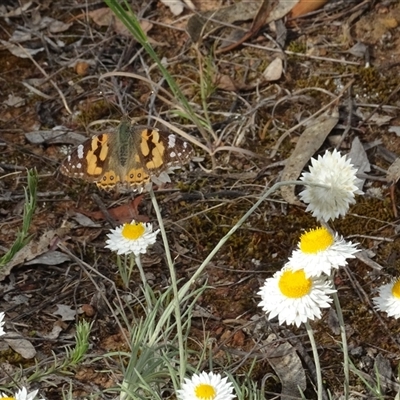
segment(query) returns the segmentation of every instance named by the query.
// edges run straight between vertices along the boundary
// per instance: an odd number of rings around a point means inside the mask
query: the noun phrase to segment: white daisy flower
[[[23,386],[15,395],[11,396],[8,395],[4,393],[0,393],[0,400],[33,400],[35,399],[38,392],[38,390],[36,390],[30,393],[27,393],[27,389]],[[45,400],[43,399],[36,399],[39,400]]]
[[[0,312],[0,336],[5,335],[6,333],[3,328],[3,327],[5,323],[4,319],[5,315],[5,313],[4,312]]]
[[[338,269],[340,267],[347,265],[346,258],[355,258],[354,254],[360,250],[355,247],[358,245],[346,241],[336,233],[332,235],[327,228],[321,227],[308,231],[301,235],[298,247],[289,259],[289,262],[293,270],[297,270],[304,269],[307,276],[319,276],[323,273],[329,276],[332,268]]]
[[[396,279],[390,283],[382,286],[379,289],[379,296],[372,299],[376,309],[380,311],[385,312],[391,317],[400,318],[400,279]]]
[[[259,304],[268,315],[269,320],[278,315],[279,324],[287,323],[298,326],[302,323],[321,317],[321,308],[328,308],[332,300],[329,296],[329,294],[336,292],[328,281],[326,281],[326,277],[307,277],[304,270],[300,270],[294,271],[288,263],[282,269],[274,274],[272,278],[268,278],[258,293],[262,300]]]
[[[193,375],[191,379],[185,378],[185,382],[182,385],[182,389],[177,391],[177,396],[179,400],[229,400],[237,397],[232,393],[233,387],[231,382],[227,382],[227,378],[222,378],[220,374],[202,372],[202,373]]]
[[[364,194],[359,188],[362,181],[356,177],[357,169],[352,166],[351,160],[342,155],[336,149],[331,152],[327,151],[323,156],[318,156],[318,159],[311,158],[311,163],[310,172],[304,172],[300,178],[307,186],[299,195],[302,201],[308,204],[306,211],[312,211],[312,215],[319,220],[329,221],[346,214],[351,204],[355,204],[355,194]],[[327,188],[315,186],[312,184],[319,184],[326,185]]]
[[[152,224],[148,223],[141,223],[133,220],[131,223],[128,223],[114,229],[107,235],[108,239],[105,247],[117,252],[117,254],[129,254],[133,253],[135,256],[146,253],[147,247],[155,243],[159,229],[154,232],[152,230]]]

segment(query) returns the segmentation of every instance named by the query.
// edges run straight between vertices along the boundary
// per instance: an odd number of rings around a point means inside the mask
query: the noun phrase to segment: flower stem
[[[151,187],[149,191],[153,206],[155,210],[164,245],[167,262],[170,274],[171,282],[173,290],[174,298],[172,302],[175,316],[178,341],[179,351],[179,356],[180,360],[185,360],[185,350],[183,340],[183,333],[180,303],[181,298],[179,295],[175,270],[169,247],[167,236],[158,204],[153,190]],[[158,333],[158,330],[162,328],[164,322],[169,319],[171,312],[168,306],[164,311],[154,331],[153,337],[150,340],[154,339]],[[185,376],[185,368],[186,370],[185,362],[181,362],[179,365],[179,375],[182,382]]]
[[[312,348],[316,371],[317,379],[317,397],[318,399],[322,399],[323,388],[322,383],[322,375],[320,365],[319,357],[315,340],[313,333],[313,330],[310,325],[308,321],[306,321],[305,324]]]
[[[348,400],[349,392],[349,363],[348,350],[346,333],[344,320],[342,311],[337,293],[336,291],[333,295],[334,302],[339,323],[342,343],[343,355],[344,382],[344,400]],[[333,276],[331,276],[332,282],[333,284]]]
[[[147,281],[143,268],[141,261],[140,255],[139,255],[135,257],[135,262],[138,269],[140,273],[141,278],[143,287],[143,291],[146,301],[146,306],[148,313],[150,313],[152,309],[153,305],[152,299],[150,295],[151,288],[150,287],[147,282]]]

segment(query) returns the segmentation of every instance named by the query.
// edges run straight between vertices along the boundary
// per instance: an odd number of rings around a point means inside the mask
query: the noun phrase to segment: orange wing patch
[[[109,189],[113,188],[120,180],[119,176],[113,171],[106,171],[103,175],[100,180],[96,182],[96,183],[98,187],[106,190]]]
[[[100,176],[103,172],[103,167],[104,163],[107,158],[109,151],[109,144],[108,142],[109,138],[109,134],[103,133],[105,134],[97,135],[92,137],[90,143],[90,149],[86,150],[86,154],[83,154],[82,158],[85,157],[87,165],[86,172],[88,175],[95,176]]]
[[[143,168],[134,168],[130,170],[125,178],[125,181],[129,183],[131,185],[142,185],[148,182],[149,182],[150,178],[149,174],[147,174]]]

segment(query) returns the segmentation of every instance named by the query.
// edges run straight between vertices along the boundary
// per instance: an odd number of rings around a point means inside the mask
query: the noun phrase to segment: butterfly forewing
[[[81,178],[93,182],[97,181],[102,175],[104,170],[107,169],[109,149],[110,144],[109,139],[110,138],[108,134],[98,134],[100,135],[95,135],[81,144],[71,152],[63,162],[60,169],[63,174],[67,176]]]

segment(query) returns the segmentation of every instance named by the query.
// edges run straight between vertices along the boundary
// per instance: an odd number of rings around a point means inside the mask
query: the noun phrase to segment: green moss
[[[305,54],[307,50],[307,47],[305,42],[298,39],[299,40],[292,41],[288,44],[287,49],[287,50],[291,52]]]

